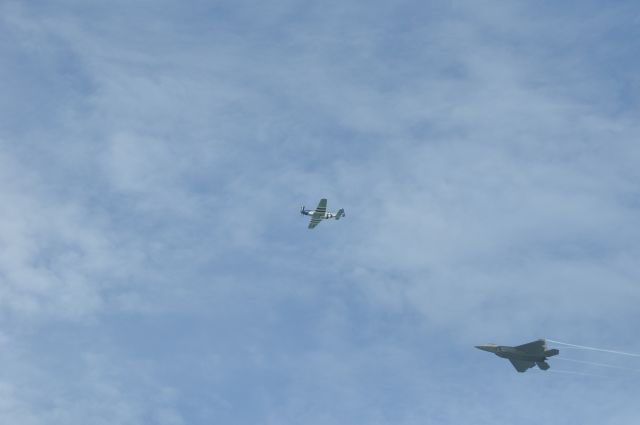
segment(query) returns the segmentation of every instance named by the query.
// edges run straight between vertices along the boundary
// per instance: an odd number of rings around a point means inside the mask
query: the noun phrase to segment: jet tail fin
[[[336,220],[339,220],[340,218],[345,216],[344,209],[342,209],[342,208],[338,210],[335,217]]]

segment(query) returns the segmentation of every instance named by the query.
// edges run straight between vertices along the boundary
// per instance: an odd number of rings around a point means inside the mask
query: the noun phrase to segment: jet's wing
[[[520,372],[524,372],[535,365],[535,362],[531,361],[517,360],[513,359],[509,359],[509,360],[517,371]]]
[[[545,340],[541,339],[529,343],[514,347],[515,348],[520,351],[526,352],[528,354],[537,354],[544,355],[545,347]]]
[[[312,229],[317,226],[324,217],[325,217],[327,204],[327,199],[323,198],[320,201],[313,214],[312,215],[308,228]]]

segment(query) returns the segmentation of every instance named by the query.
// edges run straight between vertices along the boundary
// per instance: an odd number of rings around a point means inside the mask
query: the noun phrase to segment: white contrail
[[[550,369],[546,371],[539,371],[542,373],[548,373],[546,372],[565,374],[576,375],[593,377],[604,378],[608,378],[608,377],[601,375],[572,371],[568,370],[554,369]]]
[[[587,361],[562,357],[558,357],[553,360],[563,360],[571,362],[597,366],[617,369],[635,372],[640,372],[640,369],[634,369],[620,366],[601,363]]]
[[[631,353],[613,350],[604,349],[598,348],[579,345],[562,342],[549,339],[546,339],[546,341],[567,346],[586,350],[604,352],[635,357],[639,357],[640,359],[640,354]]]

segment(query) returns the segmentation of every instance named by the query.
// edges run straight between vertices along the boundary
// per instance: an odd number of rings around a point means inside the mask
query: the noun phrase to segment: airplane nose
[[[489,352],[493,352],[495,351],[495,347],[488,345],[477,345],[479,346],[475,346],[475,348],[485,351]]]

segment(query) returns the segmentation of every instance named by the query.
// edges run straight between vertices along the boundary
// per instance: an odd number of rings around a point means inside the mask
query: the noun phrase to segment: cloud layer
[[[485,342],[516,344],[543,337],[640,353],[635,325],[638,321],[638,161],[638,9],[632,2],[559,5],[554,3],[396,2],[302,4],[284,0],[266,4],[166,0],[158,2],[75,3],[4,2],[0,8],[0,49],[6,63],[0,71],[0,191],[4,205],[0,212],[0,356],[7,367],[0,374],[0,416],[6,423],[41,424],[332,423],[414,424],[419,423],[636,423],[637,375],[554,361],[550,373],[516,374],[506,363],[471,348]],[[329,198],[330,209],[344,207],[348,217],[310,232],[296,210],[323,197]],[[598,354],[584,359],[634,365]]]

